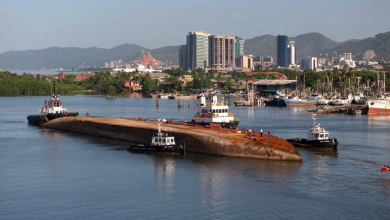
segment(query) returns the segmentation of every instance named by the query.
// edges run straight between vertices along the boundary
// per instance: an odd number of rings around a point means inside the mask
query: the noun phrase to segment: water
[[[40,74],[43,75],[56,75],[60,73],[61,72],[65,72],[65,70],[61,70],[63,71],[55,70],[21,70],[17,69],[19,70],[5,70],[12,73],[16,73],[18,75],[22,75],[24,73],[30,73],[34,75]],[[66,72],[66,74],[78,74],[82,72],[80,72]],[[66,70],[66,71],[70,71],[68,70]]]
[[[344,159],[336,154],[300,150],[304,163],[284,162],[274,162],[250,159],[220,157],[188,153],[186,157],[149,154],[133,154],[126,151],[127,142],[47,129],[41,129],[27,124],[26,115],[38,113],[47,97],[40,96],[0,97],[0,219],[389,219],[390,173],[380,173],[381,167],[357,161]],[[380,116],[318,115],[318,121],[340,142],[339,154],[346,155],[389,165],[390,117]],[[83,115],[89,110],[90,115],[128,117],[185,119],[189,120],[194,114],[193,101],[185,101],[190,107],[178,109],[176,100],[160,100],[161,105],[157,110],[154,99],[118,98],[108,99],[97,96],[74,95],[60,97],[66,107]],[[240,127],[244,129],[248,127],[266,130],[271,129],[273,135],[287,138],[304,137],[312,121],[306,108],[242,107],[229,107],[241,121]]]

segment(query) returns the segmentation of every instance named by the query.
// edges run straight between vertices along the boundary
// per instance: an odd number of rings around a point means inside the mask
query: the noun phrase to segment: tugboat
[[[310,127],[308,134],[307,139],[298,138],[294,139],[287,139],[288,143],[289,142],[296,147],[308,148],[312,148],[327,149],[337,150],[338,144],[339,144],[336,138],[329,139],[329,132],[326,131],[325,128],[320,126],[320,124],[315,122],[316,118],[315,119],[315,114],[312,114],[313,124],[314,125]]]
[[[224,128],[236,128],[240,122],[238,118],[235,119],[233,113],[229,112],[229,108],[226,103],[217,103],[217,96],[212,96],[209,98],[210,102],[206,102],[206,96],[198,96],[198,108],[197,112],[192,120],[191,124],[208,125],[213,124],[217,124]]]
[[[178,154],[184,154],[185,149],[184,143],[183,143],[179,146],[176,144],[174,136],[168,135],[167,131],[166,133],[161,132],[161,126],[160,128],[161,123],[157,123],[158,125],[158,133],[154,134],[152,138],[151,144],[135,144],[131,145],[126,149],[130,152],[157,152],[161,153]]]
[[[70,112],[65,108],[62,106],[62,102],[59,99],[59,95],[57,95],[53,94],[50,98],[49,100],[45,100],[45,103],[41,110],[39,115],[31,115],[27,116],[27,119],[30,124],[41,125],[51,120],[62,117],[74,117],[78,116],[78,112]],[[54,92],[55,90],[55,82],[54,84]]]

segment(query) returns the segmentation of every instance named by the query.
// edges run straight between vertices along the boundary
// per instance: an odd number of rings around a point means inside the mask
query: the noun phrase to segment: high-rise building
[[[287,64],[290,65],[295,65],[296,63],[296,50],[294,41],[292,41],[290,40],[287,45]]]
[[[187,54],[188,56],[187,49],[187,45],[182,45],[179,50],[179,68],[183,70],[188,70],[188,59]]]
[[[251,55],[240,55],[240,56],[235,58],[236,60],[236,70],[245,71],[252,71],[254,67],[253,56]]]
[[[241,39],[241,37],[235,37],[235,56],[236,58],[240,56],[240,55],[244,55],[244,46],[245,40]]]
[[[187,58],[188,70],[194,70],[198,68],[202,68],[204,69],[208,67],[209,55],[209,50],[208,39],[210,35],[209,33],[206,33],[202,31],[194,31],[189,33],[187,36]]]
[[[318,68],[317,57],[307,57],[301,60],[300,68],[303,70],[313,70]]]
[[[234,69],[235,65],[235,37],[233,36],[215,35],[209,37],[209,67],[217,71],[224,71],[228,68]]]
[[[280,67],[288,67],[287,58],[287,48],[288,36],[286,35],[278,35],[277,38],[277,66]]]
[[[352,60],[352,53],[345,53],[343,54],[344,60]]]

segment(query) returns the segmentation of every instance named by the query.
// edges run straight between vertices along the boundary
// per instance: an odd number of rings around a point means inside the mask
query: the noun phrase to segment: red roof
[[[278,77],[286,77],[286,75],[282,73],[276,72],[244,72],[246,75],[251,76],[255,75],[256,74],[262,74],[271,75],[273,74]]]

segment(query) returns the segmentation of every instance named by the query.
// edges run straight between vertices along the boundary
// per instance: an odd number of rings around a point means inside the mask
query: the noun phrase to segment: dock
[[[367,114],[368,110],[368,106],[366,105],[352,105],[348,106],[319,106],[317,107],[313,110],[309,110],[310,112],[312,111],[316,113],[317,114],[327,114],[336,113],[355,114]]]
[[[215,126],[199,126],[186,124],[162,123],[161,129],[168,132],[175,137],[177,143],[184,142],[186,146],[187,152],[192,152],[213,155],[261,159],[265,160],[292,161],[302,162],[302,158],[295,147],[285,140],[277,137],[263,135],[263,137],[258,136],[248,136],[240,131],[230,129],[226,129]],[[44,126],[48,128],[86,134],[128,141],[132,142],[148,144],[152,136],[157,130],[157,121],[148,120],[111,117],[70,117],[57,119],[47,122]]]

